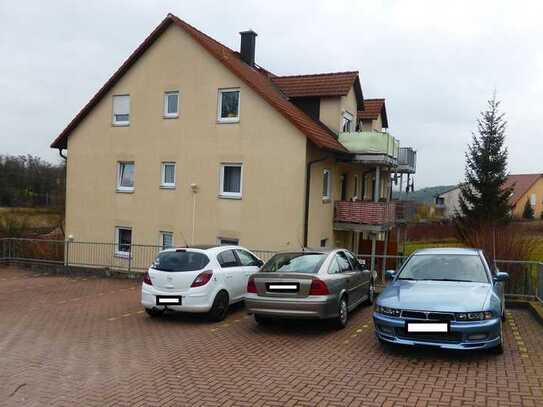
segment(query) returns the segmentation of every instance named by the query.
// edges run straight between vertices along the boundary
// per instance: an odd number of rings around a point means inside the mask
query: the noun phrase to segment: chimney
[[[249,29],[250,30],[240,32],[241,38],[241,42],[240,51],[241,59],[250,66],[254,66],[255,62],[255,44],[257,33]]]

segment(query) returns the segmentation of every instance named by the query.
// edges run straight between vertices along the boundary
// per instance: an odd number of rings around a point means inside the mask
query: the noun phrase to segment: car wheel
[[[212,307],[209,313],[209,317],[212,321],[217,322],[224,320],[227,314],[229,305],[229,299],[228,294],[224,291],[220,291],[216,296],[213,303]]]
[[[254,314],[254,318],[257,323],[258,324],[263,325],[267,324],[271,322],[271,319],[272,318],[257,314]]]
[[[153,308],[145,308],[146,313],[152,318],[162,316],[164,312],[164,310],[163,309]]]
[[[366,301],[367,306],[368,305],[372,305],[374,301],[375,293],[375,284],[372,278],[370,281],[370,284],[368,288],[368,297]]]
[[[346,327],[347,326],[348,318],[348,308],[346,296],[343,296],[340,301],[338,308],[338,315],[335,320],[335,324],[338,329],[342,329]]]

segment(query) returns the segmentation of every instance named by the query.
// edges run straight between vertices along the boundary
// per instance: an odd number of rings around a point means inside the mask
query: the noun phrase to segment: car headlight
[[[391,308],[378,305],[376,305],[375,308],[375,312],[385,315],[390,316],[398,317],[402,314],[400,309]]]
[[[495,318],[493,312],[489,311],[482,311],[480,312],[456,313],[458,314],[455,315],[457,321],[468,321],[487,320]]]

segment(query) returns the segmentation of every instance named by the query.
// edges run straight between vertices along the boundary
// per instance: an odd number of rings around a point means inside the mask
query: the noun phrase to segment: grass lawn
[[[42,208],[14,208],[0,207],[0,218],[9,218],[11,219],[16,218],[21,222],[25,221],[28,227],[34,229],[41,229],[54,228],[58,223],[60,218],[59,214],[54,212],[50,209]]]

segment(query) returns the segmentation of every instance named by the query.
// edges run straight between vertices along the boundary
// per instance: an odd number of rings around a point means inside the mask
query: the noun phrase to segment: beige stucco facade
[[[172,25],[100,102],[69,138],[66,223],[67,234],[80,241],[113,242],[116,225],[132,227],[133,242],[145,244],[158,244],[160,231],[173,231],[176,244],[192,240],[193,194],[190,185],[197,184],[194,242],[215,243],[218,237],[238,238],[241,244],[270,249],[297,247],[302,238],[304,202],[306,137],[184,32]],[[218,198],[220,163],[243,163],[243,191],[241,200]],[[219,88],[240,88],[240,123],[217,124],[217,101]],[[126,127],[112,127],[112,95],[130,94],[130,125]],[[118,161],[135,161],[135,189],[133,193],[115,192]],[[163,119],[163,94],[172,90],[180,90],[180,113],[177,119]],[[176,189],[160,189],[161,165],[165,161],[176,162]]]
[[[317,247],[324,243],[329,247],[340,246],[351,248],[353,232],[334,232],[334,201],[341,198],[342,176],[347,177],[345,199],[364,196],[371,198],[371,179],[362,187],[365,176],[372,170],[361,165],[338,162],[335,154],[318,148],[297,128],[182,30],[172,24],[107,93],[68,138],[66,234],[79,242],[115,242],[117,227],[132,228],[132,244],[159,245],[160,232],[172,232],[175,245],[196,243],[215,244],[219,238],[238,239],[241,245],[255,249],[276,250],[299,249],[304,239],[306,179],[307,162],[324,159],[311,166],[308,232],[308,246]],[[345,110],[356,118],[357,105],[354,87],[346,96],[321,98],[320,119],[334,131],[339,131]],[[221,163],[242,163],[242,195],[240,199],[229,199],[219,196]],[[218,123],[217,118],[219,89],[236,88],[240,90],[240,121],[235,123]],[[130,125],[125,127],[112,125],[113,95],[130,95]],[[118,162],[135,162],[135,183],[133,192],[119,192],[117,188]],[[168,91],[179,91],[179,117],[164,119],[164,93]],[[176,185],[174,189],[160,188],[162,162],[176,162]],[[330,199],[322,200],[323,169],[329,169],[332,178]],[[382,189],[388,191],[388,178],[383,172]]]
[[[360,127],[361,131],[382,131],[383,129],[383,125],[381,115],[378,115],[377,119],[373,120],[366,119],[362,120],[360,120]]]

